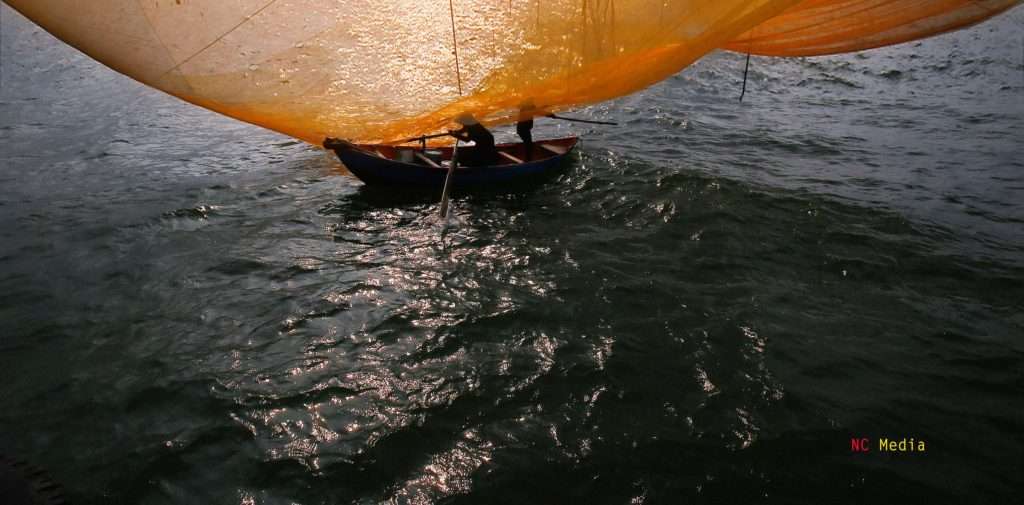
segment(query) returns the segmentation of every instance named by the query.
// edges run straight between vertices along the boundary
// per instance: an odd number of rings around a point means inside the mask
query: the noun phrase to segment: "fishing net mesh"
[[[760,54],[799,55],[853,50],[918,38],[976,22],[1018,3],[995,0],[962,1],[688,0],[4,0],[57,37],[112,68],[150,86],[209,109],[317,144],[330,136],[366,142],[393,141],[447,128],[459,113],[470,112],[487,125],[515,121],[526,103],[538,115],[622,96],[669,77],[717,47]]]
[[[805,0],[785,12],[758,25],[728,43],[725,48],[736,51],[769,56],[809,56],[850,52],[902,43],[966,27],[985,20],[1022,2],[1018,0]]]

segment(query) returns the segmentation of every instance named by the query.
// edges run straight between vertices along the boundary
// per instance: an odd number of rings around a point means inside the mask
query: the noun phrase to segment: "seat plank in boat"
[[[541,143],[539,143],[538,146],[543,149],[555,155],[564,155],[568,150],[560,146],[552,145]]]
[[[524,161],[513,155],[504,151],[499,151],[499,155],[512,162],[516,164],[523,164]]]
[[[414,151],[414,156],[428,166],[435,168],[442,168],[435,162],[429,158],[419,151]]]

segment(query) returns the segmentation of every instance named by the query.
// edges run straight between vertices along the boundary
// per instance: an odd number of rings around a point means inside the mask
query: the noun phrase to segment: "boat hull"
[[[449,169],[443,166],[430,166],[418,160],[412,162],[399,160],[400,151],[418,151],[418,149],[388,146],[358,145],[329,138],[324,145],[335,152],[348,170],[366,184],[377,186],[398,186],[428,188],[442,188]],[[558,171],[574,149],[578,141],[575,136],[534,142],[534,151],[531,161],[519,163],[505,159],[505,163],[494,165],[456,168],[453,175],[453,184],[458,188],[475,187],[504,186],[542,180]],[[523,144],[502,144],[495,147],[521,161],[526,156]],[[452,148],[440,148],[440,160],[451,160]]]

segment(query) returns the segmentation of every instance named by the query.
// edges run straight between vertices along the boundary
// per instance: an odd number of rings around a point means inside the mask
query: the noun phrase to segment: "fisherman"
[[[528,100],[520,106],[519,120],[516,125],[516,132],[523,141],[525,157],[524,158],[525,161],[531,161],[533,149],[532,135],[531,131],[533,127],[533,112],[535,107],[532,101]]]
[[[473,141],[475,146],[469,149],[461,150],[458,155],[458,163],[464,166],[481,166],[496,165],[498,161],[498,155],[493,134],[481,124],[470,113],[463,113],[456,117],[455,121],[464,127],[460,130],[454,131],[449,131],[449,134],[463,141]]]

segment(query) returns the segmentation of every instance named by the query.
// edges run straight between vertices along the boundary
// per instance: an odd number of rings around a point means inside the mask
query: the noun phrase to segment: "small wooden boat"
[[[347,169],[368,185],[411,186],[437,188],[443,187],[453,152],[451,147],[428,149],[421,147],[374,145],[359,145],[338,139],[328,138],[324,143],[324,147],[334,150]],[[458,187],[494,185],[516,183],[539,179],[556,171],[578,143],[577,136],[554,139],[535,141],[529,161],[526,161],[525,145],[521,143],[509,143],[497,145],[500,163],[494,165],[482,166],[458,166],[453,173],[453,184]],[[459,147],[460,156],[474,147]]]

